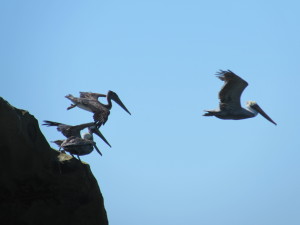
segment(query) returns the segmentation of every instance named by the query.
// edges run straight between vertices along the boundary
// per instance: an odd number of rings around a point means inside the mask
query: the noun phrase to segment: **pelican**
[[[78,159],[81,161],[79,156],[86,155],[92,152],[94,148],[95,148],[98,153],[102,156],[102,154],[96,145],[96,143],[92,140],[93,138],[91,134],[88,133],[83,135],[83,138],[78,137],[74,136],[68,137],[67,139],[63,140],[57,140],[52,142],[56,144],[60,147],[59,150],[62,148],[66,151],[69,152],[74,158],[74,155],[77,155]]]
[[[72,101],[75,104],[72,104],[67,108],[68,110],[73,108],[77,106],[80,108],[88,111],[94,113],[93,117],[98,127],[105,124],[107,120],[110,113],[110,111],[112,107],[112,100],[114,101],[122,107],[127,113],[131,115],[129,111],[125,106],[116,93],[112,91],[108,91],[107,95],[88,92],[80,92],[80,97],[78,98],[71,95],[70,94],[66,96],[65,97]],[[103,104],[98,101],[98,97],[103,97],[106,96],[108,104]]]
[[[88,128],[89,134],[91,135],[94,133],[100,137],[105,143],[111,147],[111,146],[109,143],[99,130],[99,129],[96,128],[95,123],[91,122],[92,123],[86,123],[78,125],[73,126],[51,121],[45,120],[43,125],[50,127],[48,126],[56,126],[58,131],[60,131],[66,138],[73,137],[71,136],[81,138],[80,131],[86,128]]]
[[[225,71],[221,70],[215,75],[221,80],[225,83],[219,93],[219,97],[220,101],[219,105],[219,109],[213,110],[205,110],[206,113],[202,116],[214,116],[221,119],[228,119],[237,120],[250,118],[255,117],[259,113],[273,124],[277,125],[260,107],[255,101],[247,101],[246,105],[247,107],[246,109],[241,107],[240,100],[241,95],[244,89],[248,86],[247,82],[229,70]]]

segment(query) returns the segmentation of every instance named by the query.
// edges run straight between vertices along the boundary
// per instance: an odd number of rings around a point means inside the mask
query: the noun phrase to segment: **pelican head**
[[[123,108],[127,113],[131,115],[131,113],[129,111],[122,102],[116,93],[110,90],[109,92],[108,90],[107,98],[112,100],[116,102],[119,106]]]
[[[100,132],[97,128],[96,130],[96,126],[90,126],[92,127],[88,127],[89,133],[86,133],[82,135],[83,139],[85,139],[93,141],[93,133],[95,133],[102,139],[107,142],[109,146],[109,144],[104,137]],[[97,143],[93,142],[93,146],[100,155],[102,156],[102,153],[101,152],[96,145],[96,144]]]
[[[93,135],[90,133],[84,133],[82,136],[83,139],[90,140],[92,141],[93,139]]]
[[[88,139],[90,140],[94,140],[93,139],[93,135],[92,137],[93,133],[100,137],[105,143],[111,147],[111,146],[104,136],[103,135],[97,128],[96,123],[94,126],[88,127],[88,131],[90,132],[84,135],[90,135],[92,138],[92,139]]]
[[[265,118],[271,122],[272,123],[276,125],[278,125],[267,115],[255,101],[247,101],[247,106],[250,111],[253,112],[255,116],[259,113],[260,114]]]

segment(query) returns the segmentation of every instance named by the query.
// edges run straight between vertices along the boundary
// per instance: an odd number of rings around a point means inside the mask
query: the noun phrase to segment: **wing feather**
[[[106,97],[106,95],[97,93],[87,92],[80,92],[80,98],[85,98],[89,99],[98,100],[99,97]]]
[[[225,82],[224,86],[222,88],[219,93],[220,105],[220,109],[224,108],[228,109],[232,109],[241,108],[240,98],[242,93],[244,90],[248,85],[248,83],[237,75],[231,71],[229,70],[225,71],[221,70],[216,74],[219,79]]]

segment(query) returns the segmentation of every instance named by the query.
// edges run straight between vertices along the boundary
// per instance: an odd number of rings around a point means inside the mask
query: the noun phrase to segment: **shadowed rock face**
[[[52,149],[41,132],[36,119],[26,111],[14,108],[0,97],[0,210],[0,223],[4,225],[58,225],[62,224],[83,225],[106,225],[108,222],[102,195],[100,191],[96,180],[87,164],[82,164],[77,160],[66,154],[61,154],[57,151]]]

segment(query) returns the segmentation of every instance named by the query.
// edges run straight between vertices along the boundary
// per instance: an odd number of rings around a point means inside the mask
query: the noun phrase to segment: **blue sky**
[[[185,225],[265,225],[300,224],[300,184],[299,122],[297,113],[299,97],[300,19],[298,1],[194,1],[190,0],[180,1],[55,1],[10,1],[0,2],[0,73],[2,78],[0,95],[16,107],[26,109],[38,119],[41,125],[43,120],[51,120],[68,124],[78,124],[92,121],[92,114],[77,108],[67,111],[70,102],[64,96],[68,94],[78,95],[79,90],[103,93],[113,89],[131,112],[131,117],[117,105],[113,106],[108,122],[101,130],[112,145],[111,150],[99,138],[95,138],[103,154],[102,159],[96,152],[81,158],[89,163],[104,196],[106,208],[111,225],[158,225],[162,224]],[[215,118],[202,117],[203,109],[215,109],[218,104],[217,94],[223,84],[213,75],[220,69],[230,69],[248,81],[249,85],[242,96],[242,106],[248,100],[255,100],[279,126],[275,126],[260,116],[252,119],[237,121],[226,121]],[[42,126],[41,129],[48,141],[61,139],[62,135],[54,129]]]

